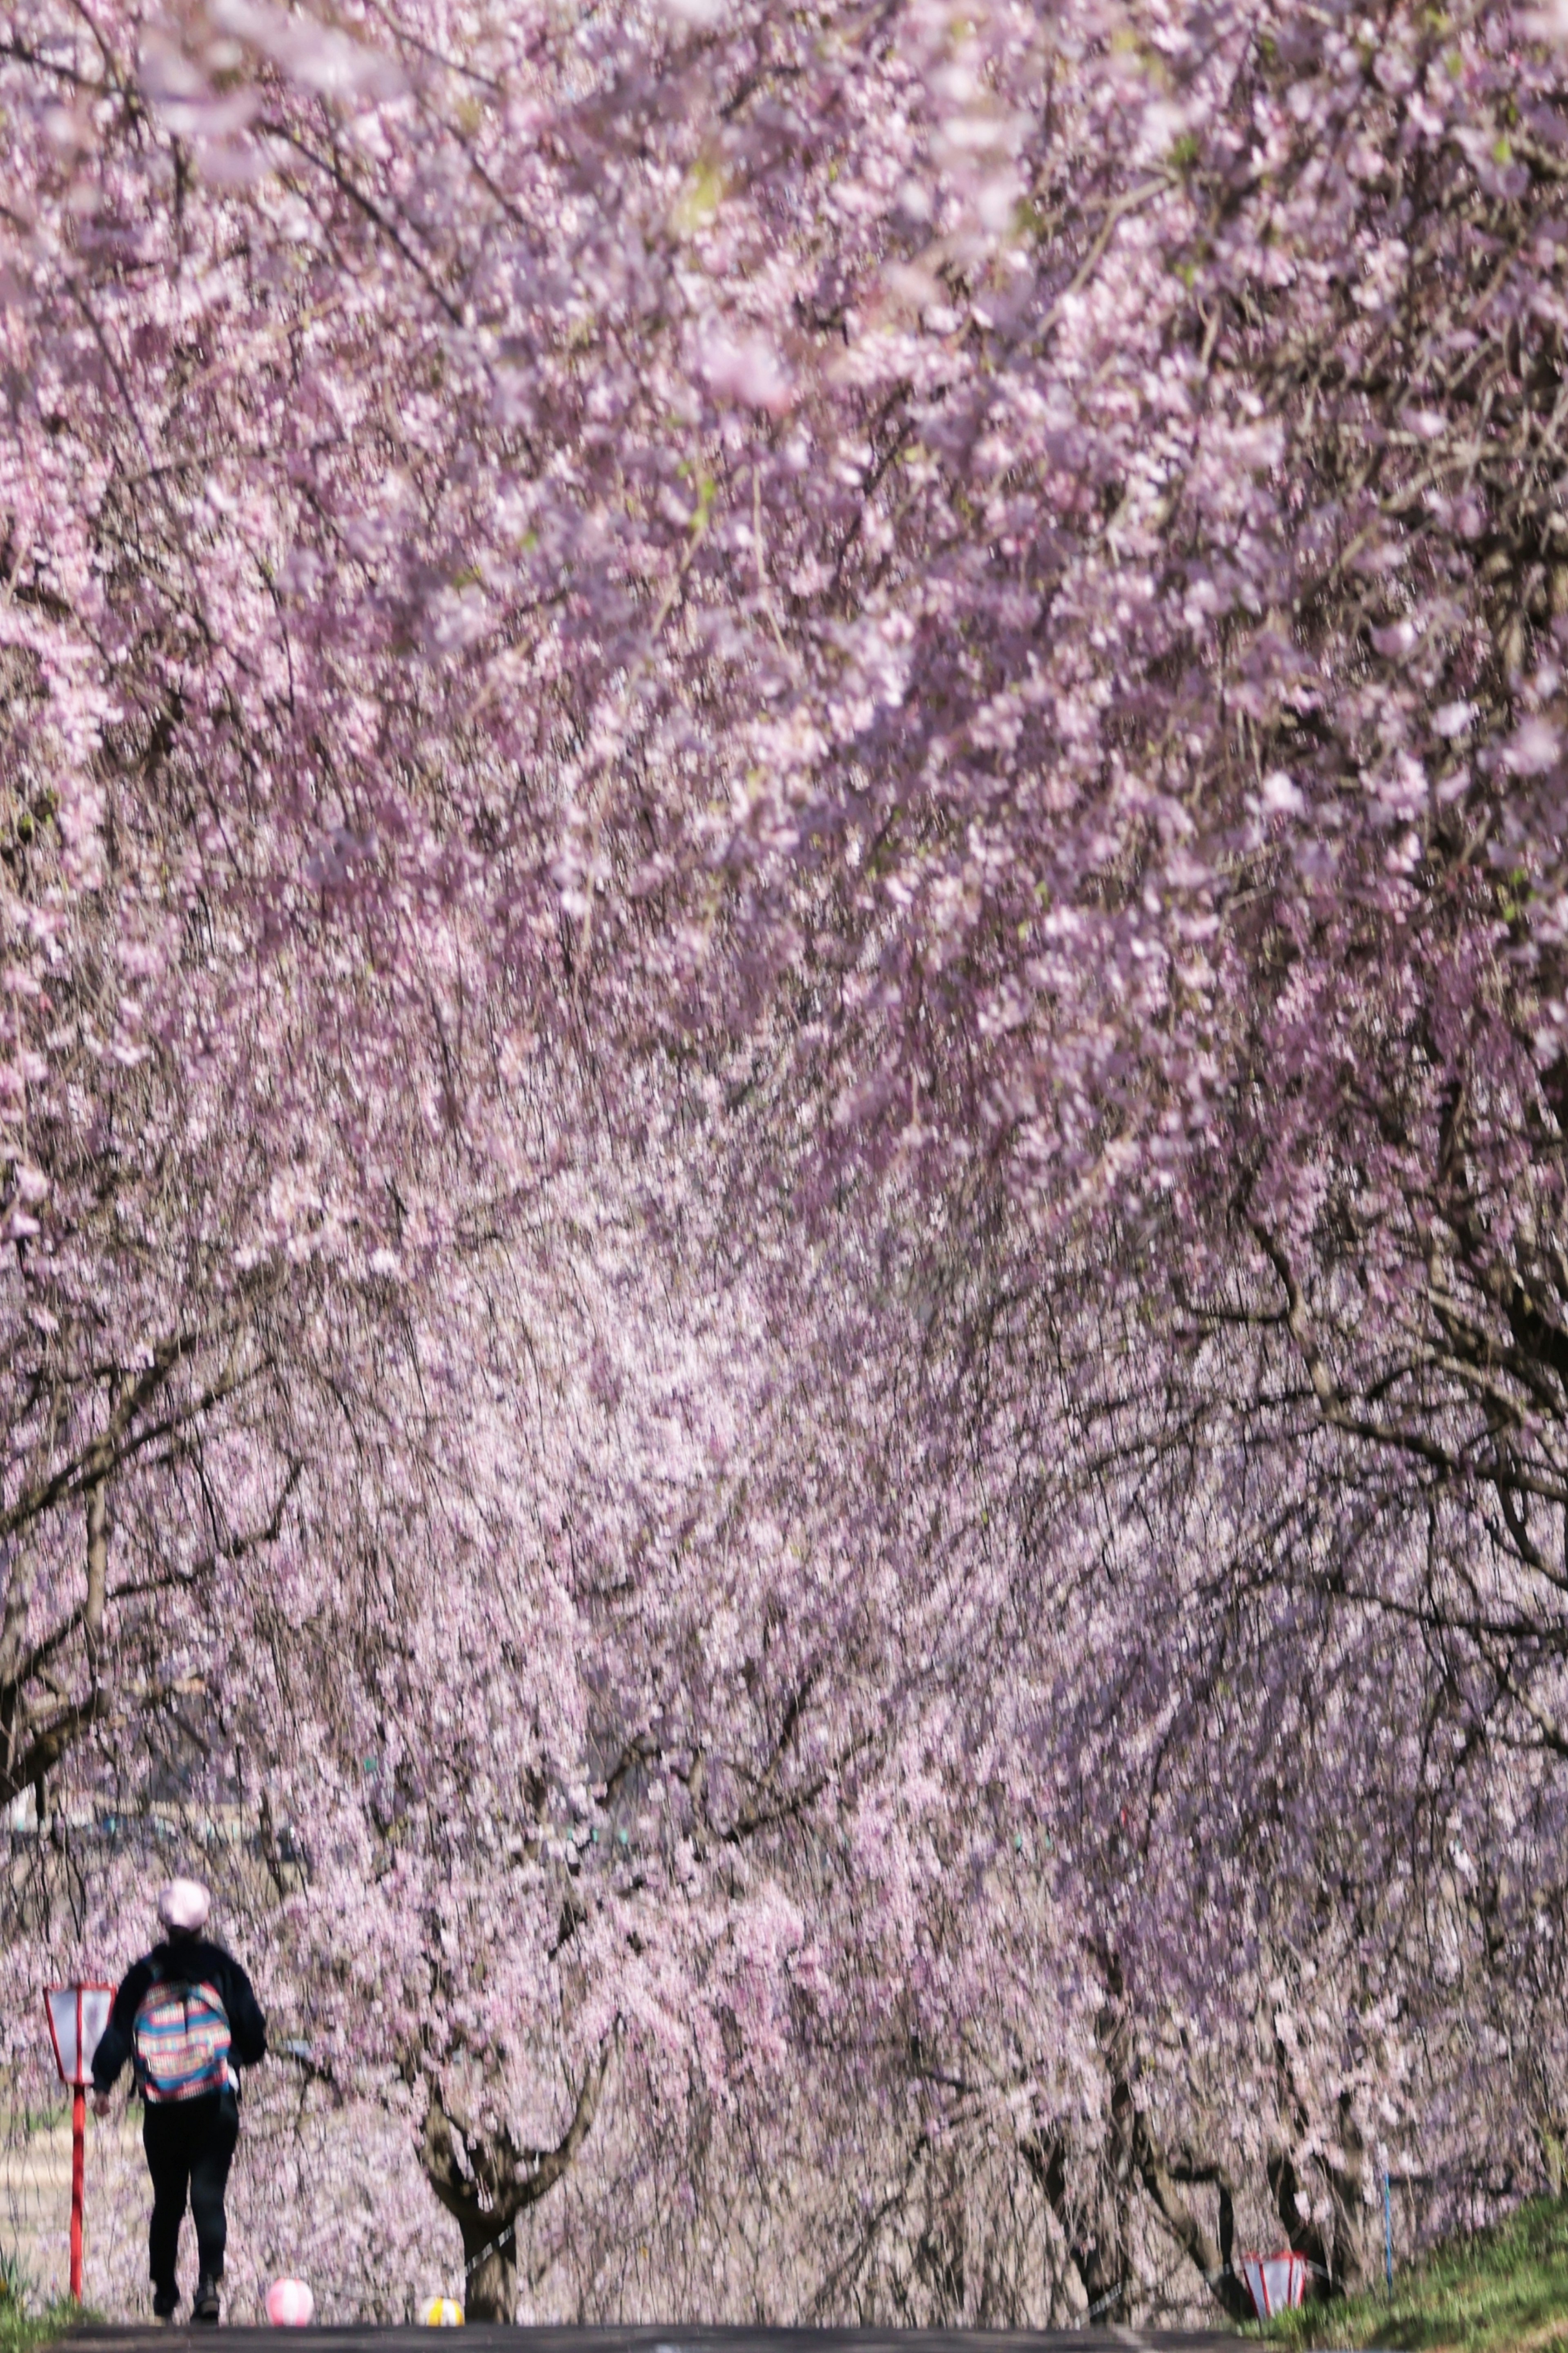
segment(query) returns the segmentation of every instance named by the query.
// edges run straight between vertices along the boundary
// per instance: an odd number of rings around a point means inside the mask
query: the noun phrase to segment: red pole
[[[79,2086],[73,2093],[72,2119],[72,2179],[69,2261],[69,2295],[79,2306],[82,2297],[83,2204],[84,2185],[85,2090]]]

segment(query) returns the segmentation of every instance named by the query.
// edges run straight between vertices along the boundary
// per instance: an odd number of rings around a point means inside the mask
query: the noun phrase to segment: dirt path
[[[1245,2353],[1240,2340],[1230,2333],[1085,2329],[1070,2332],[852,2329],[786,2329],[703,2327],[687,2328],[672,2324],[664,2327],[469,2327],[458,2341],[466,2353],[477,2353],[476,2337],[487,2353]],[[61,2343],[70,2353],[210,2353],[215,2334],[207,2329],[94,2328],[73,2329]],[[433,2335],[424,2328],[344,2327],[291,2332],[298,2346],[331,2353],[430,2353]],[[226,2353],[278,2353],[279,2333],[263,2328],[224,2329]]]
[[[68,2112],[55,2123],[25,2130],[21,2119],[10,2119],[0,2147],[0,2248],[16,2256],[36,2302],[44,2303],[68,2288],[71,2164],[71,2135]],[[139,2137],[137,2125],[122,2112],[105,2123],[89,2118],[84,2199],[89,2233],[92,2230],[95,2186],[101,2191],[111,2175],[121,2176],[127,2159],[134,2161]]]

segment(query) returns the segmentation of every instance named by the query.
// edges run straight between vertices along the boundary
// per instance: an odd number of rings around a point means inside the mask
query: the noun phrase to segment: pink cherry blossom
[[[120,1968],[148,1936],[146,1886],[176,1861],[202,1868],[270,2007],[277,2053],[248,2104],[229,2295],[237,2317],[281,2272],[309,2279],[322,2317],[405,2316],[439,2289],[479,2314],[1016,2322],[1241,2310],[1235,2248],[1289,2238],[1329,2292],[1368,2281],[1385,2166],[1405,2244],[1561,2175],[1568,2107],[1563,1851],[1568,875],[1563,872],[1565,124],[1557,27],[1535,13],[1158,5],[785,9],[768,0],[574,9],[19,0],[0,46],[0,1335],[9,1386],[0,1512],[0,1792],[16,1817],[5,2013],[17,2117],[41,2096],[37,1988],[54,1970]],[[137,2180],[105,2147],[89,2290],[107,2310],[138,2308]]]

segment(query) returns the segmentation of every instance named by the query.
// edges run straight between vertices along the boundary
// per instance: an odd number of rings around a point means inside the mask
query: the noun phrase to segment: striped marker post
[[[72,2088],[72,2179],[69,2248],[69,2295],[79,2306],[82,2297],[83,2221],[85,2155],[85,2087],[89,2077],[92,2056],[108,2021],[114,1989],[97,1983],[76,1983],[46,1990],[46,2012],[60,2080]]]

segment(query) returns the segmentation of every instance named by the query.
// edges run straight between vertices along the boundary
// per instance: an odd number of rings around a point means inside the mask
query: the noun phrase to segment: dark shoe
[[[198,2281],[192,2309],[192,2320],[194,2324],[216,2325],[220,2316],[220,2304],[217,2284],[204,2274]]]
[[[172,2321],[176,2311],[178,2303],[177,2290],[172,2288],[167,2290],[155,2289],[153,2306],[154,2316],[162,2321]]]

